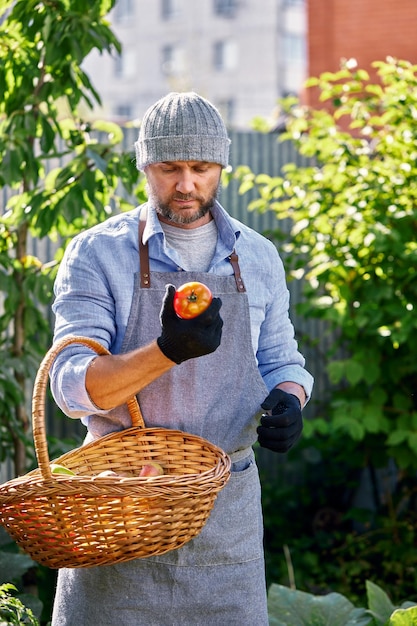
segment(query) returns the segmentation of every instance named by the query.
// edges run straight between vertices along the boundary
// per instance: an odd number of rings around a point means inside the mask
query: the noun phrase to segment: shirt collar
[[[236,241],[240,234],[240,229],[237,223],[226,211],[217,200],[211,211],[213,217],[217,226],[220,238],[226,247],[231,250],[234,249]],[[147,220],[143,238],[145,244],[152,236],[163,236],[163,231],[155,209],[149,202],[141,206],[141,216],[143,211],[147,211]]]

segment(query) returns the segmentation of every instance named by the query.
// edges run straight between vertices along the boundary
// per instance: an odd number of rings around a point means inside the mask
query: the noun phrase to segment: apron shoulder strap
[[[141,288],[150,288],[151,283],[149,261],[149,254],[148,243],[144,244],[143,241],[143,236],[146,224],[146,211],[142,211],[139,220],[139,250],[140,272],[140,284]],[[238,256],[234,249],[232,254],[228,257],[233,269],[237,290],[242,293],[246,291],[243,280],[241,276],[240,268],[238,260]]]
[[[239,263],[238,260],[238,256],[234,249],[232,253],[229,257],[229,259],[233,269],[236,284],[238,292],[245,292],[246,290],[241,276]]]
[[[140,271],[140,284],[141,288],[150,288],[150,280],[149,257],[148,244],[143,244],[143,234],[145,229],[146,223],[146,212],[142,210],[139,220],[139,249]]]

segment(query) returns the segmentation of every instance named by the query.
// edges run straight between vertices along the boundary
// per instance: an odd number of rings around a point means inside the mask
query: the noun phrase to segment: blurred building
[[[385,61],[388,56],[408,61],[417,64],[417,0],[398,0],[394,2],[390,0],[307,0],[308,60],[308,76],[317,76],[326,71],[334,72],[338,70],[342,59],[356,59],[359,67],[366,69],[375,77],[371,64],[375,61]],[[311,100],[315,92],[310,90],[309,103],[314,104]]]
[[[220,109],[228,125],[235,129],[249,128],[252,120],[258,115],[272,120],[278,98],[291,93],[298,94],[306,77],[306,9],[304,0],[118,0],[115,8],[109,16],[113,30],[123,47],[121,56],[116,58],[94,53],[86,61],[85,68],[102,99],[102,109],[94,111],[95,115],[122,122],[142,117],[148,106],[169,91],[194,90],[210,100]]]

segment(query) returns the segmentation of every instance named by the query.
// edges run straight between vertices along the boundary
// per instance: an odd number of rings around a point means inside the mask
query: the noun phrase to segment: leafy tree
[[[285,165],[281,176],[256,175],[243,165],[235,173],[242,193],[249,190],[258,192],[249,207],[257,211],[273,210],[280,223],[272,236],[280,242],[291,277],[302,281],[303,301],[296,309],[300,315],[317,320],[324,332],[318,341],[325,350],[324,365],[330,383],[325,395],[322,388],[311,419],[306,420],[305,434],[298,452],[309,447],[322,455],[321,478],[303,505],[311,505],[315,493],[328,505],[336,487],[343,496],[334,514],[339,512],[344,524],[354,519],[352,528],[366,530],[359,542],[338,528],[338,533],[321,531],[308,543],[314,552],[321,536],[327,557],[318,557],[318,574],[333,558],[335,578],[344,570],[346,583],[358,578],[358,547],[363,547],[362,557],[394,591],[415,589],[416,569],[412,553],[415,539],[417,480],[417,361],[415,355],[417,284],[415,276],[417,254],[417,67],[406,61],[391,58],[373,63],[378,77],[372,82],[367,72],[350,60],[339,71],[312,78],[307,83],[320,97],[317,107],[306,107],[294,98],[282,102],[288,125],[280,139],[293,142],[307,161],[306,166]],[[361,512],[354,508],[353,487],[365,467],[372,481],[371,500]],[[378,470],[392,464],[396,470],[387,481],[378,480]],[[300,534],[287,540],[302,543]],[[290,223],[290,235],[282,226]]]
[[[3,310],[0,319],[0,348],[2,356],[0,367],[0,462],[12,454],[17,475],[25,472],[29,422],[25,391],[50,341],[50,325],[44,307],[50,304],[52,283],[65,241],[81,230],[107,217],[111,211],[132,207],[121,197],[120,185],[124,186],[124,198],[136,191],[139,177],[132,163],[132,157],[121,150],[122,130],[117,124],[97,121],[90,124],[81,117],[80,110],[88,110],[101,100],[83,67],[82,62],[93,49],[101,53],[119,54],[121,47],[105,17],[115,4],[115,0],[96,0],[88,4],[82,0],[0,0],[0,183],[0,187],[7,189],[9,197],[5,211],[0,220],[0,301]],[[28,253],[31,238],[52,240],[56,250],[55,262],[45,262]]]

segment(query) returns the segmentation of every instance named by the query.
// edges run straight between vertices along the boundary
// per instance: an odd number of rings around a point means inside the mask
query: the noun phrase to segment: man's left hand
[[[274,388],[261,405],[263,409],[271,413],[261,415],[260,424],[257,429],[259,444],[264,447],[276,452],[284,453],[288,451],[300,437],[303,428],[303,424],[300,399],[294,395],[286,392],[278,388]]]

